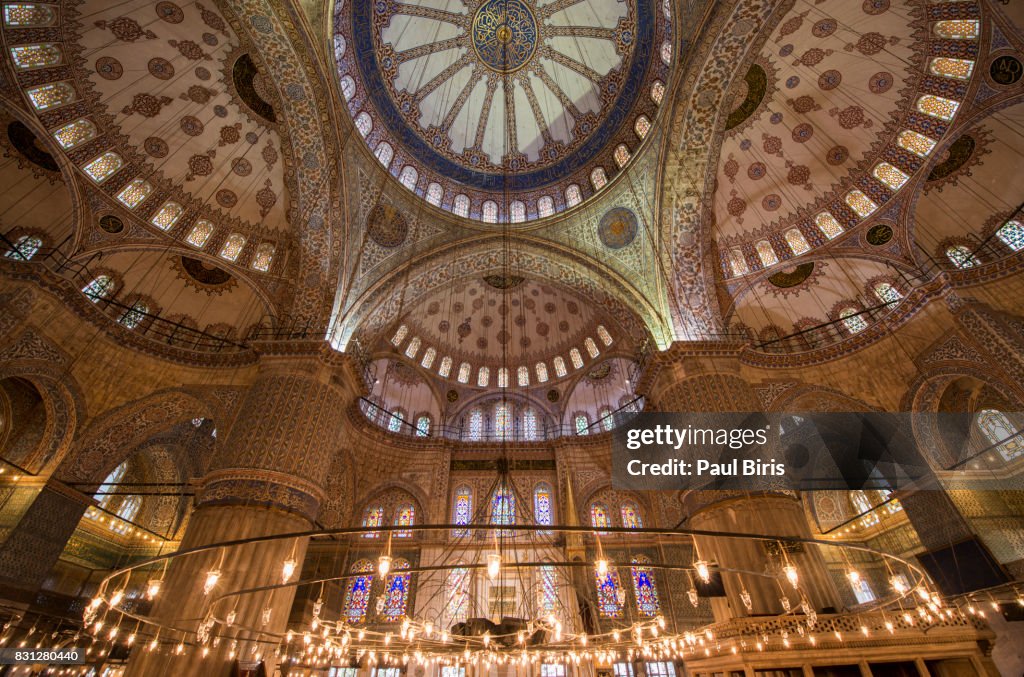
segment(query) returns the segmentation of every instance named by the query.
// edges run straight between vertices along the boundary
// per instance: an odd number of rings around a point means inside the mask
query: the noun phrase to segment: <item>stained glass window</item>
[[[483,439],[484,429],[484,418],[483,411],[478,408],[471,411],[469,417],[469,439],[476,441]]]
[[[442,186],[436,182],[432,182],[428,186],[426,193],[426,198],[429,203],[435,206],[440,206],[442,201],[444,192]]]
[[[619,168],[624,167],[628,162],[631,156],[629,149],[627,148],[625,144],[619,144],[615,149],[613,156]]]
[[[344,603],[344,619],[351,624],[356,624],[364,622],[370,597],[374,576],[373,577],[374,565],[368,560],[358,560],[351,568],[350,572],[357,575],[351,578],[346,593]]]
[[[909,179],[908,175],[899,169],[887,162],[881,162],[875,166],[872,171],[872,175],[881,182],[893,190],[899,190]]]
[[[499,388],[507,388],[509,383],[509,371],[507,367],[502,367],[498,369],[498,373],[497,384]]]
[[[469,569],[464,567],[456,567],[449,571],[446,583],[446,605],[447,625],[465,621],[468,617],[470,598],[469,585],[470,587]]]
[[[107,475],[103,482],[98,488],[94,496],[97,501],[100,508],[106,508],[114,497],[112,493],[123,477],[127,469],[127,462],[123,462]]]
[[[841,311],[839,315],[848,331],[852,334],[859,333],[868,327],[867,323],[862,316],[858,314],[859,311],[855,308],[850,307]]]
[[[407,165],[402,169],[399,179],[400,183],[408,189],[414,191],[418,180],[418,171],[413,166]]]
[[[966,246],[960,245],[953,245],[946,249],[947,258],[958,268],[963,269],[973,267],[977,264],[977,260]]]
[[[551,486],[542,482],[535,487],[534,494],[534,517],[536,525],[549,526],[553,524],[553,514],[551,500]]]
[[[579,369],[583,367],[583,362],[580,351],[576,347],[569,350],[570,359],[575,369]]]
[[[833,215],[829,212],[822,212],[815,217],[815,223],[819,230],[829,239],[833,239],[841,235],[843,231],[840,225]]]
[[[149,311],[148,305],[142,301],[135,301],[130,308],[123,313],[118,322],[129,329],[135,329],[145,319],[146,315]]]
[[[574,420],[576,433],[579,435],[587,435],[589,432],[589,420],[586,414],[577,414]]]
[[[383,525],[384,511],[383,506],[372,506],[365,510],[362,522],[362,527],[379,527]],[[363,538],[377,538],[380,532],[369,532],[364,534]]]
[[[960,104],[956,101],[942,97],[927,94],[920,97],[916,104],[916,109],[922,113],[946,121],[952,120],[956,113]]]
[[[423,357],[421,361],[421,366],[426,369],[429,369],[432,365],[436,357],[436,349],[433,347],[428,347],[424,353]]]
[[[986,409],[979,412],[977,424],[985,436],[992,445],[996,445],[1004,460],[1010,461],[1024,455],[1024,439],[1016,433],[1019,433],[1004,413],[993,409]]]
[[[410,358],[415,358],[418,352],[421,345],[421,339],[417,336],[411,339],[408,344],[405,350],[405,355]]]
[[[590,337],[586,337],[584,340],[585,349],[586,349],[591,358],[595,358],[599,356],[600,352],[594,340]]]
[[[440,363],[438,372],[441,377],[448,377],[451,371],[452,366],[453,362],[451,357],[446,356],[442,358]]]
[[[373,122],[371,116],[366,112],[364,111],[359,113],[355,119],[355,125],[357,129],[364,138],[371,133],[373,126]]]
[[[647,677],[676,677],[676,671],[673,662],[647,662],[645,665],[645,670]]]
[[[555,371],[557,377],[561,378],[567,375],[567,370],[566,366],[565,361],[561,356],[555,356],[553,359],[553,364]]]
[[[799,255],[810,250],[810,245],[808,244],[801,231],[795,228],[792,228],[785,233],[785,238],[794,254]]]
[[[597,325],[596,331],[602,343],[606,346],[611,346],[613,342],[611,335],[603,325]]]
[[[340,84],[342,93],[346,101],[350,101],[355,93],[356,87],[353,77],[346,75],[341,78]]]
[[[512,436],[513,428],[512,423],[511,408],[508,403],[500,402],[495,405],[494,414],[494,426],[495,434],[498,439],[507,439]]]
[[[477,383],[478,387],[487,387],[489,383],[489,368],[485,366],[479,368],[477,379]]]
[[[538,439],[537,412],[531,407],[527,407],[523,413],[523,438],[530,441]]]
[[[175,202],[167,202],[151,217],[151,223],[162,230],[168,230],[177,222],[184,210],[182,206]]]
[[[460,364],[460,365],[457,377],[458,382],[463,383],[463,384],[468,383],[471,371],[471,366],[468,362],[464,362]]]
[[[375,156],[382,165],[386,168],[390,167],[392,161],[394,156],[394,149],[388,142],[384,141],[379,143],[374,152]]]
[[[623,595],[617,570],[611,567],[605,576],[598,574],[595,567],[595,581],[597,592],[597,602],[600,615],[609,618],[620,618],[622,614]]]
[[[651,560],[643,556],[637,556],[632,559],[631,575],[635,596],[638,614],[644,617],[653,617],[659,613],[660,607],[657,589],[653,571],[649,565]]]
[[[242,235],[238,233],[232,233],[225,241],[218,255],[223,259],[234,262],[240,254],[246,242],[246,238]]]
[[[120,155],[112,151],[108,151],[93,160],[82,168],[96,183],[101,183],[117,171],[123,166],[123,161]]]
[[[108,525],[111,530],[117,533],[124,534],[131,528],[131,522],[136,516],[141,505],[141,497],[136,495],[124,497],[116,513],[117,519],[112,519]]]
[[[4,21],[7,26],[14,27],[46,26],[51,24],[55,18],[52,8],[46,5],[23,3],[11,3],[4,6]]]
[[[454,198],[453,207],[453,213],[461,217],[469,217],[470,202],[469,197],[463,194],[459,194]]]
[[[876,598],[868,580],[864,577],[860,577],[856,580],[850,582],[858,604],[864,604],[874,601]]]
[[[416,437],[426,437],[430,435],[431,420],[428,415],[420,415],[416,421]]]
[[[347,44],[344,36],[337,32],[334,37],[335,53],[336,60],[340,60],[344,55],[347,48]]]
[[[120,202],[129,208],[133,209],[145,200],[152,190],[152,186],[146,181],[142,179],[135,179],[129,183],[118,193],[117,198]]]
[[[472,514],[472,489],[468,486],[464,485],[456,488],[453,509],[453,523],[459,525],[469,525]],[[462,537],[469,534],[469,530],[464,530],[458,529],[453,531],[453,536],[458,537]]]
[[[214,228],[213,224],[207,220],[198,220],[195,224],[186,238],[187,243],[198,248],[202,248],[206,243],[213,232]]]
[[[523,223],[526,219],[526,206],[524,202],[517,200],[509,204],[509,209],[510,219],[512,223]]]
[[[602,428],[606,431],[611,431],[614,426],[614,418],[611,409],[607,407],[603,407],[598,413],[598,419]]]
[[[635,677],[635,672],[632,663],[624,662],[613,663],[613,677]]]
[[[743,252],[738,249],[734,249],[729,252],[730,265],[733,275],[743,275],[749,272],[749,269]]]
[[[648,133],[651,127],[650,120],[645,115],[641,115],[636,118],[634,126],[634,131],[640,139],[644,139]]]
[[[590,510],[592,527],[599,529],[611,527],[611,520],[607,508],[603,503],[595,502],[591,504]]]
[[[267,272],[270,268],[275,252],[275,246],[271,243],[264,243],[259,245],[256,250],[251,266],[254,269],[261,272]]]
[[[60,63],[62,59],[62,54],[59,46],[52,43],[44,43],[42,44],[22,45],[11,47],[10,52],[16,67],[22,70],[45,67],[54,66]]]
[[[54,132],[54,136],[63,149],[70,149],[82,143],[95,138],[97,132],[94,124],[89,120],[82,118],[66,125],[60,128]]]
[[[980,24],[979,20],[971,20],[960,19],[956,20],[951,20],[939,21],[934,24],[934,32],[938,37],[950,39],[975,39],[979,36]]]
[[[59,82],[57,83],[50,83],[36,87],[27,90],[27,94],[33,105],[37,110],[41,111],[64,105],[73,101],[76,97],[75,89],[68,82]]]
[[[109,294],[113,292],[114,286],[113,280],[108,275],[99,275],[87,284],[82,290],[85,295],[95,302],[102,298],[106,298]]]
[[[554,214],[554,201],[552,197],[548,196],[542,196],[538,201],[538,213],[541,218],[550,216]]]
[[[543,383],[548,381],[548,370],[546,364],[543,362],[538,362],[535,366],[535,370],[538,382]]]
[[[762,264],[767,267],[778,263],[778,258],[771,244],[766,240],[761,240],[754,246],[757,252]]]
[[[963,80],[969,80],[972,74],[975,62],[973,60],[944,57],[934,57],[929,64],[929,71],[934,75]]]
[[[411,504],[405,504],[398,507],[395,514],[394,521],[394,526],[413,526],[415,523],[415,507]],[[399,530],[394,532],[394,537],[399,538],[407,538],[412,536],[411,530]]]
[[[575,184],[571,184],[566,188],[565,194],[567,206],[571,207],[580,204],[582,201],[582,193],[580,187]]]
[[[517,382],[519,386],[524,387],[529,386],[529,369],[524,365],[517,367]]]
[[[30,235],[22,235],[13,244],[13,248],[4,254],[5,258],[17,260],[30,260],[39,250],[43,244],[42,239],[36,236]]]
[[[496,202],[490,200],[483,202],[482,209],[482,220],[487,223],[496,223],[498,219],[498,206]]]
[[[665,91],[665,86],[660,80],[656,80],[652,85],[650,95],[655,104],[660,104],[663,99]]]
[[[672,44],[668,41],[664,41],[661,47],[660,53],[662,62],[666,65],[670,65],[672,57]]]
[[[491,524],[498,525],[510,525],[515,524],[515,498],[513,493],[508,487],[502,486],[496,490],[492,497],[491,506]]]
[[[638,506],[633,501],[627,501],[622,504],[620,508],[620,514],[623,528],[634,529],[643,528],[642,519],[639,512]]]
[[[849,192],[845,197],[846,204],[862,218],[868,217],[878,209],[877,204],[861,191],[856,189]]]
[[[603,167],[598,167],[591,171],[590,177],[592,185],[595,191],[602,189],[607,183],[607,176]]]
[[[541,615],[550,615],[556,611],[558,590],[557,579],[557,572],[554,566],[546,565],[540,566],[540,580],[538,606]]]
[[[408,333],[408,326],[403,324],[399,326],[390,342],[396,347],[400,345]]]
[[[878,282],[874,287],[874,293],[883,303],[892,304],[899,302],[903,298],[902,295],[890,282]]]
[[[540,673],[540,677],[566,677],[566,670],[564,664],[552,663],[545,663],[541,665]]]
[[[913,130],[902,130],[897,138],[897,142],[900,147],[913,153],[921,157],[925,157],[930,154],[936,145],[936,141]]]
[[[404,413],[400,410],[396,410],[387,417],[387,429],[391,432],[400,432],[404,418]]]
[[[1016,220],[1010,220],[996,232],[997,238],[1014,251],[1019,251],[1024,248],[1024,225]]]

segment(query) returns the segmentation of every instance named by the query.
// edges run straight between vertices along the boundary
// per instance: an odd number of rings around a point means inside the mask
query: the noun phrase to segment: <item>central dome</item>
[[[647,0],[411,0],[407,2],[337,1],[335,51],[342,91],[357,128],[375,155],[401,183],[434,205],[464,216],[491,223],[518,223],[547,216],[576,205],[602,189],[636,152],[657,113],[672,54],[668,4]]]

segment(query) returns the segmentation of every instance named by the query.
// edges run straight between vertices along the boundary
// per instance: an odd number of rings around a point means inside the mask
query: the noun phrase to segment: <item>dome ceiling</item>
[[[342,89],[358,128],[379,160],[407,187],[436,205],[486,222],[520,222],[546,216],[579,202],[602,187],[635,153],[658,109],[650,94],[653,81],[664,82],[671,57],[668,5],[656,6],[653,0],[554,0],[416,0],[406,3],[339,2],[334,45]],[[605,176],[590,177],[599,167]]]

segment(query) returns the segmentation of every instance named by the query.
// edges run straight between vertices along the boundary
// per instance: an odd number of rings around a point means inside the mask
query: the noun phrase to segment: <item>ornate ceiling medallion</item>
[[[528,63],[536,51],[538,39],[538,25],[533,13],[528,5],[521,0],[485,0],[478,8],[474,17],[471,34],[473,47],[480,61],[493,71],[504,74],[515,72]]]

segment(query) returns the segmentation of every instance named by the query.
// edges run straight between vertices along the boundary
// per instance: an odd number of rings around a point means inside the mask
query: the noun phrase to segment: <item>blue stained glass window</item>
[[[385,622],[395,622],[402,619],[406,614],[411,577],[410,573],[395,573],[388,576],[386,580],[385,605],[383,613]],[[409,563],[403,559],[396,559],[393,566],[396,571],[409,568]]]
[[[597,592],[598,608],[601,616],[612,618],[620,618],[622,614],[623,599],[622,590],[618,573],[615,568],[610,568],[607,574],[603,577],[598,574],[595,567],[595,581]]]
[[[453,522],[458,525],[469,525],[472,513],[472,491],[470,487],[466,486],[462,486],[456,489],[455,495],[453,515]],[[469,530],[461,529],[453,530],[453,535],[457,537],[463,537],[469,534]]]
[[[395,514],[394,522],[395,526],[413,526],[415,519],[415,507],[411,504],[406,504],[399,507]],[[394,536],[398,538],[407,538],[412,536],[412,532],[408,530],[401,530],[394,532]]]
[[[470,414],[469,421],[469,427],[468,436],[470,440],[477,441],[483,439],[484,427],[484,418],[482,410],[478,409],[474,409]]]
[[[633,529],[643,528],[642,520],[640,516],[638,508],[636,504],[632,502],[627,502],[621,505],[620,513],[622,520],[622,525],[624,528]]]
[[[611,521],[606,507],[604,504],[595,502],[591,506],[591,522],[593,527],[598,528],[606,528],[611,526]]]
[[[509,404],[505,403],[498,403],[495,407],[494,416],[495,434],[498,439],[509,439],[512,435],[512,423],[511,408]]]
[[[492,498],[491,523],[497,525],[506,525],[515,524],[515,498],[510,488],[504,486],[497,489]],[[510,535],[511,531],[505,530],[502,535]]]
[[[523,413],[523,438],[526,440],[535,440],[538,438],[537,415],[535,410],[531,407],[526,409]]]
[[[446,584],[447,604],[446,603],[447,619],[451,623],[465,621],[468,615],[469,607],[469,569],[464,567],[456,567],[449,572]]]
[[[542,615],[554,613],[557,603],[557,574],[554,566],[547,565],[540,567],[540,581],[539,610]]]
[[[1019,251],[1024,248],[1024,225],[1016,220],[1010,220],[996,232],[997,237],[1007,246],[1015,251]]]
[[[641,616],[652,617],[658,614],[660,607],[657,589],[652,569],[648,566],[650,562],[646,557],[638,556],[632,559],[631,574],[638,612]]]
[[[351,579],[345,596],[343,613],[345,619],[348,623],[355,624],[363,622],[365,618],[374,576],[373,577],[374,565],[368,560],[359,560],[351,568],[351,573],[360,574]]]
[[[551,500],[551,489],[549,485],[545,483],[541,483],[536,486],[534,493],[534,516],[536,524],[550,526],[553,522]],[[551,532],[542,532],[546,534]]]

